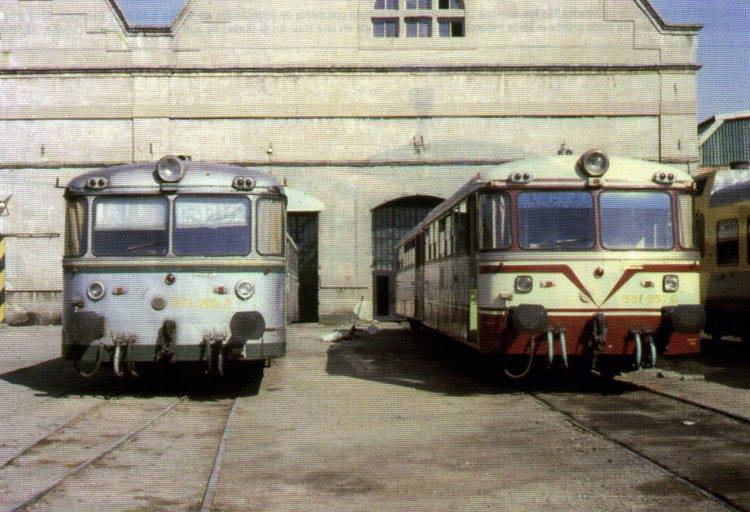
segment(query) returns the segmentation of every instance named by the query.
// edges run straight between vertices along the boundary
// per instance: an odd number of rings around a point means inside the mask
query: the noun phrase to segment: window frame
[[[404,16],[405,37],[411,39],[425,39],[433,37],[433,16]],[[427,30],[427,34],[422,36],[420,31],[422,22],[426,22]],[[411,36],[409,32],[410,26],[413,26],[416,32]]]
[[[475,229],[476,241],[475,243],[477,252],[492,252],[506,250],[510,249],[513,245],[514,238],[513,234],[514,228],[513,199],[511,194],[505,190],[497,190],[490,189],[477,192],[475,204],[476,216]],[[481,209],[482,207],[482,201],[481,197],[485,195],[500,195],[505,197],[506,201],[506,215],[505,220],[507,236],[506,235],[507,243],[489,248],[484,247],[484,241],[481,232],[484,226],[484,220]]]
[[[596,198],[595,213],[598,218],[598,231],[597,235],[600,247],[605,251],[619,252],[638,251],[638,252],[671,251],[676,249],[676,245],[675,239],[680,239],[678,232],[679,228],[679,217],[676,226],[675,222],[676,206],[671,194],[667,191],[649,189],[647,190],[636,190],[608,189],[600,192]],[[667,197],[669,201],[669,220],[671,225],[671,229],[669,239],[670,243],[668,247],[650,248],[625,248],[609,247],[605,244],[604,233],[604,225],[602,215],[602,196],[609,194],[626,194],[629,193],[635,194],[640,193],[650,193],[659,194]]]
[[[170,223],[170,241],[171,253],[177,257],[214,257],[218,258],[231,257],[240,257],[252,255],[254,245],[253,236],[253,225],[255,213],[253,210],[254,203],[248,195],[231,194],[179,194],[175,196],[171,202]],[[177,204],[181,198],[191,199],[195,198],[212,199],[225,197],[238,197],[243,198],[248,205],[249,226],[248,232],[249,248],[248,252],[240,254],[220,254],[216,255],[196,254],[182,253],[177,251],[176,244],[177,216]]]
[[[372,33],[374,39],[397,39],[401,37],[400,17],[396,16],[373,16],[371,20],[372,22]],[[388,22],[392,22],[395,23],[395,35],[388,35],[386,28]],[[383,35],[377,35],[376,28],[378,23],[383,23]]]
[[[255,197],[255,232],[255,253],[261,256],[270,257],[284,257],[286,248],[286,220],[287,216],[286,207],[287,202],[283,196],[267,195],[260,195]],[[281,203],[282,211],[280,226],[281,232],[281,249],[280,253],[267,253],[261,252],[260,233],[261,218],[259,211],[261,203],[266,201]]]
[[[143,194],[134,194],[132,195],[99,195],[94,197],[91,203],[90,216],[90,230],[91,234],[89,242],[90,246],[90,251],[93,256],[100,258],[141,258],[145,257],[164,258],[173,255],[172,246],[171,220],[172,216],[172,202],[168,197],[163,195]],[[165,228],[167,239],[167,244],[165,250],[162,254],[150,255],[132,254],[134,255],[100,255],[95,249],[96,217],[96,205],[101,201],[111,200],[114,199],[155,199],[166,204]]]
[[[79,258],[85,256],[89,250],[89,235],[90,211],[89,213],[90,202],[87,196],[68,197],[65,202],[65,224],[63,253],[63,257],[68,258]],[[83,218],[80,236],[77,241],[80,245],[81,251],[74,253],[69,251],[70,243],[70,220],[69,216],[72,203],[80,203],[83,202]]]

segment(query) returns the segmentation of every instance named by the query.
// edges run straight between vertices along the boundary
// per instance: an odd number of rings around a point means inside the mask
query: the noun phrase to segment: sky
[[[705,26],[699,35],[698,56],[699,64],[703,66],[698,77],[698,120],[703,120],[715,114],[737,111],[750,111],[750,0],[651,0],[654,5],[667,22],[699,23]],[[168,25],[179,13],[186,0],[117,0],[131,25]]]

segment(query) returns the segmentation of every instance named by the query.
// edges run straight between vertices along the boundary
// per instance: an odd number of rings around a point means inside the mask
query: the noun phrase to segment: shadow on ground
[[[587,372],[567,372],[555,370],[539,373],[527,381],[516,381],[506,378],[503,373],[504,363],[500,358],[481,355],[469,347],[434,332],[426,332],[416,336],[404,329],[387,329],[374,334],[362,333],[356,338],[333,343],[327,351],[327,373],[406,387],[431,392],[457,396],[483,394],[546,391],[618,394],[634,390],[633,386],[622,382],[600,379]],[[538,360],[538,367],[544,367],[544,361]]]
[[[713,382],[740,389],[750,389],[750,345],[739,342],[727,341],[715,342],[704,339],[701,354],[690,356],[663,358],[659,366],[664,368],[682,373],[703,375],[707,381]]]
[[[121,379],[114,376],[111,368],[103,367],[95,377],[88,379],[81,377],[75,370],[71,362],[57,358],[6,373],[0,376],[0,380],[32,389],[40,396],[46,396],[64,398],[74,396],[131,397],[149,398],[154,397],[173,397],[188,396],[189,400],[202,401],[209,401],[242,396],[253,396],[258,394],[263,376],[262,370],[255,366],[243,365],[228,369],[228,375],[222,378],[207,376],[202,365],[182,365],[162,368],[157,370],[155,366],[139,368],[140,377],[136,379],[129,378]]]

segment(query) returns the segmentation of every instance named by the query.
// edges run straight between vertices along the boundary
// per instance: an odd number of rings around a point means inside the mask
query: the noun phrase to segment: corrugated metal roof
[[[717,117],[710,126],[705,126],[700,134],[701,144],[702,165],[714,167],[728,166],[731,162],[743,160],[750,161],[750,117],[749,113],[742,113],[731,117],[727,116]]]

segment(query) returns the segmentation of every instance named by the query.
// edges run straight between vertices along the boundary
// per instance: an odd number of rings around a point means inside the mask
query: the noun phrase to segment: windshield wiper
[[[131,252],[135,250],[142,249],[159,245],[164,243],[165,242],[161,240],[157,240],[157,241],[150,242],[142,244],[131,246],[127,248],[127,251]]]

